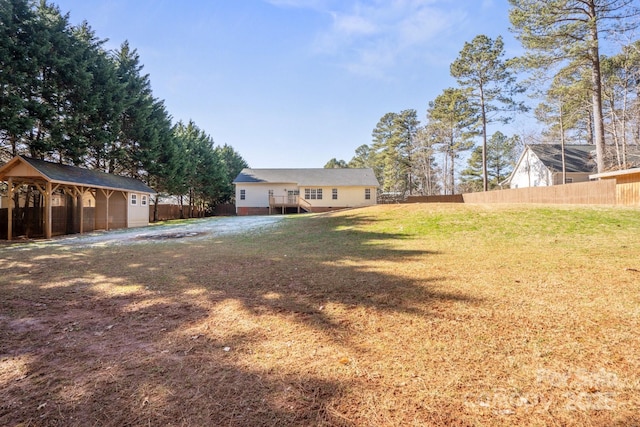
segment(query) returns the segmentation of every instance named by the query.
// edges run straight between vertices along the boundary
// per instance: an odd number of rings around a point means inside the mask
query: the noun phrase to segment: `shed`
[[[616,184],[616,203],[620,205],[635,206],[640,206],[640,168],[633,168],[629,169],[607,172],[590,175],[590,179],[595,180],[614,180]]]
[[[151,195],[156,192],[139,180],[132,178],[21,156],[17,156],[4,165],[0,167],[0,181],[7,182],[6,208],[0,210],[6,211],[0,218],[0,222],[4,223],[6,217],[6,238],[12,241],[16,226],[33,227],[37,230],[33,233],[50,239],[54,235],[80,233],[97,229],[107,230],[149,225],[149,203]],[[35,197],[31,207],[29,194],[34,189],[40,197]]]

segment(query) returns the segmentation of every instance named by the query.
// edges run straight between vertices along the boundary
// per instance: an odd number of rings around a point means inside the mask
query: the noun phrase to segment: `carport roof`
[[[11,176],[15,177],[10,171],[20,163],[24,163],[32,167],[44,180],[54,183],[73,185],[81,185],[90,187],[124,191],[133,191],[137,192],[155,194],[155,191],[139,180],[132,178],[105,173],[100,171],[92,170],[66,165],[46,161],[22,156],[16,156],[11,161],[0,167],[0,180],[5,180]]]

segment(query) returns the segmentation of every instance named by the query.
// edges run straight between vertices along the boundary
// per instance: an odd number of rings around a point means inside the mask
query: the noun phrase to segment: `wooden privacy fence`
[[[204,216],[204,212],[202,212],[200,208],[194,206],[186,205],[181,206],[173,204],[159,204],[157,207],[157,220],[162,221],[175,219],[192,218],[198,218]],[[149,210],[149,221],[154,222],[154,215],[155,205],[150,203]]]
[[[601,180],[545,187],[533,187],[473,193],[466,193],[462,195],[465,203],[529,203],[552,204],[599,204],[603,205],[632,204],[619,201],[616,196],[616,180]],[[635,204],[640,203],[640,193],[635,199]]]
[[[544,204],[582,204],[605,205],[640,206],[640,182],[625,182],[621,180],[609,179],[544,187],[532,187],[516,189],[509,189],[453,195],[419,196],[409,196],[403,203],[521,203]]]
[[[452,195],[443,195],[421,196],[411,196],[411,195],[407,197],[406,203],[464,203],[463,195],[459,194]]]
[[[635,205],[638,206],[640,205],[640,182],[618,182],[616,186],[616,196],[617,204],[631,206]]]

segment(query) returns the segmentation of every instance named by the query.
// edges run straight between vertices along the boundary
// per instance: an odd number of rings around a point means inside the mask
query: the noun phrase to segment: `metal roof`
[[[140,192],[154,194],[155,191],[139,180],[132,178],[120,176],[99,171],[70,166],[22,156],[18,156],[0,168],[0,172],[5,172],[5,169],[10,169],[12,164],[18,159],[23,161],[32,167],[47,180],[51,182],[58,183],[76,185],[83,185],[91,187]]]
[[[247,183],[288,183],[300,186],[359,186],[378,187],[379,183],[372,169],[340,168],[294,169],[257,169],[245,168],[239,174],[233,182],[234,184]]]

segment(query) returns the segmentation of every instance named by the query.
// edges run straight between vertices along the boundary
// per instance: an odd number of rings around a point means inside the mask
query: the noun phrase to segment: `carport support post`
[[[13,216],[14,191],[13,178],[9,176],[8,181],[8,207],[7,236],[7,240],[12,240]]]
[[[45,238],[49,240],[52,236],[52,186],[51,182],[47,181],[46,183],[45,198]]]
[[[78,190],[79,196],[79,211],[80,215],[79,233],[83,235],[84,221],[84,197],[85,191],[84,187],[80,187]]]
[[[125,200],[125,228],[128,228],[129,226],[129,192],[123,192],[120,194],[122,194]]]
[[[106,200],[106,210],[105,227],[106,231],[109,231],[109,200],[112,194],[113,194],[113,190],[110,190],[100,189],[105,196]]]
[[[84,196],[86,191],[84,187],[78,187],[74,186],[73,188],[76,199],[78,204],[79,214],[79,233],[83,235],[84,213]]]

